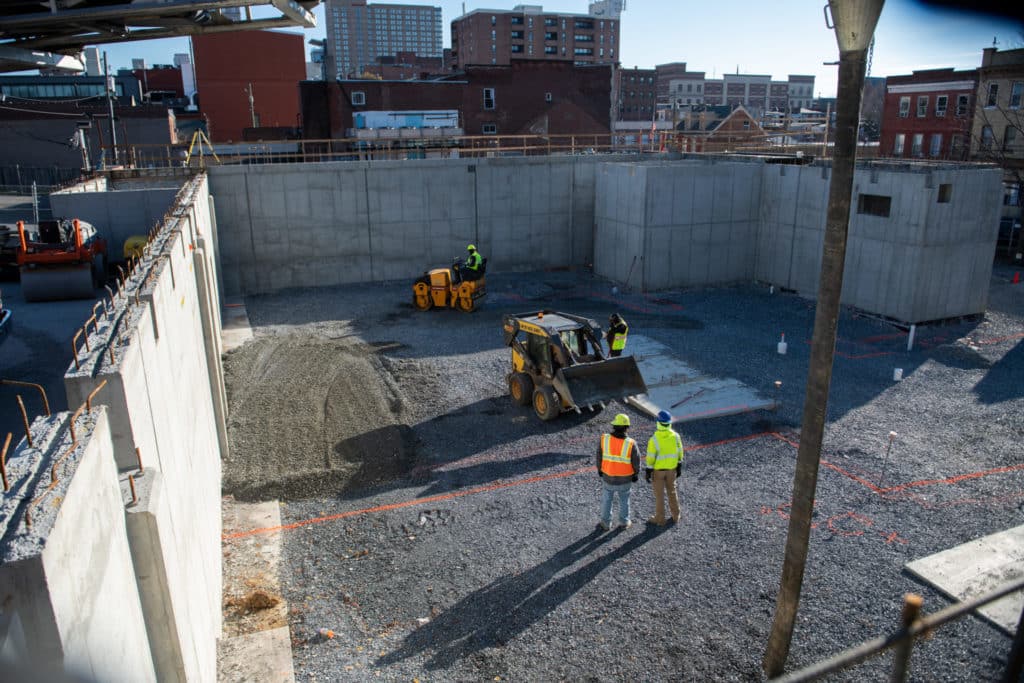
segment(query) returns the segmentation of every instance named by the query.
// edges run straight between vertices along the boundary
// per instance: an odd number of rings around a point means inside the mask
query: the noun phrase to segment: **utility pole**
[[[775,678],[783,672],[790,648],[804,576],[834,357],[856,156],[860,103],[865,74],[868,48],[885,0],[829,0],[828,6],[834,26],[825,20],[829,28],[834,28],[840,53],[837,100],[837,121],[822,258],[808,373],[784,558],[773,622],[762,664],[768,678]]]
[[[112,95],[114,88],[109,72],[107,54],[104,50],[103,57],[103,62],[105,86],[108,108],[108,113],[110,126],[111,146],[114,165],[118,165],[119,161],[114,114],[114,107]]]
[[[258,127],[254,105],[253,87],[251,81],[247,88],[249,107],[251,122],[251,126],[254,128]]]

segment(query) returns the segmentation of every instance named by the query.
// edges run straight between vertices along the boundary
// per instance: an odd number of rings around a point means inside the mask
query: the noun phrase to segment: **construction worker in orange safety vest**
[[[663,500],[667,493],[669,510],[674,524],[679,521],[680,513],[676,490],[676,478],[680,476],[684,451],[681,438],[671,427],[672,417],[669,412],[663,410],[658,413],[656,430],[648,442],[646,459],[645,478],[647,482],[652,482],[655,505],[655,515],[648,519],[648,523],[661,526],[666,523],[664,504]]]
[[[631,527],[630,510],[630,495],[632,483],[638,480],[640,460],[637,444],[634,440],[625,435],[630,425],[629,416],[620,413],[615,416],[611,423],[612,433],[602,434],[597,454],[597,469],[603,483],[603,496],[600,517],[600,527],[607,532],[611,527],[611,512],[613,497],[618,493],[619,503],[619,528],[625,529]]]

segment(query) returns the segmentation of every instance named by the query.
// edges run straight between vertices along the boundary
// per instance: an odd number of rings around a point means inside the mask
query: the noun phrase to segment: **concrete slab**
[[[754,389],[735,379],[708,376],[691,367],[662,344],[644,336],[635,334],[630,336],[630,344],[633,355],[648,387],[648,393],[628,398],[626,402],[653,417],[662,409],[672,413],[675,423],[775,408],[775,400],[762,398]]]
[[[1024,577],[1024,525],[981,538],[906,564],[906,569],[911,574],[956,600],[965,600],[993,590],[1006,583]],[[1012,636],[1015,632],[1024,604],[1024,590],[1010,595],[977,610],[978,614]]]
[[[294,683],[295,679],[290,647],[290,627],[284,626],[276,629],[261,631],[220,641],[217,678],[220,683],[249,683],[257,681],[264,683]]]
[[[223,314],[222,338],[224,351],[230,351],[243,345],[253,338],[253,334],[244,304],[240,301],[227,301]]]

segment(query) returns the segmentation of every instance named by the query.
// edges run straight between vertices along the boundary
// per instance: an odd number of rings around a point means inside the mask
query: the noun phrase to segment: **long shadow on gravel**
[[[993,365],[975,387],[974,392],[983,403],[990,404],[1021,398],[1024,394],[1024,340],[1022,340]]]
[[[435,478],[428,487],[417,494],[419,498],[434,496],[463,488],[481,486],[505,479],[527,477],[531,472],[544,470],[571,462],[580,462],[580,456],[576,454],[546,451],[513,460],[497,462],[492,461],[431,473]]]
[[[401,647],[377,660],[376,666],[387,666],[429,651],[434,651],[424,667],[430,670],[446,669],[460,660],[487,648],[501,647],[570,598],[610,565],[659,535],[662,530],[655,527],[648,527],[621,545],[571,572],[552,581],[555,575],[583,559],[621,533],[605,534],[597,530],[565,547],[546,561],[520,574],[499,579],[467,596],[428,623],[408,635]]]

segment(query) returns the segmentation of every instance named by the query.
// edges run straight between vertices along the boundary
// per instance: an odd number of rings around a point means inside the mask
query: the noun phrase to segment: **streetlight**
[[[763,661],[763,668],[770,678],[782,673],[788,656],[804,574],[834,355],[855,164],[859,112],[868,50],[885,0],[829,0],[825,10],[826,25],[834,29],[840,53],[834,149],[819,285],[808,375],[784,560],[773,624]],[[829,13],[834,23],[829,25]]]

